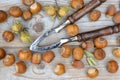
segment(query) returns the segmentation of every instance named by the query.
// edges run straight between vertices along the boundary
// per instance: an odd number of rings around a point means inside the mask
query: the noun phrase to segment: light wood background
[[[26,73],[22,75],[14,75],[15,71],[15,67],[14,65],[10,67],[5,67],[2,63],[2,59],[0,62],[0,80],[89,80],[91,79],[86,76],[86,71],[89,67],[86,61],[85,55],[83,59],[82,58],[83,63],[84,61],[85,67],[84,69],[76,69],[71,66],[71,63],[73,59],[71,55],[71,57],[66,59],[60,56],[60,49],[55,49],[52,51],[54,51],[56,56],[54,60],[49,64],[45,63],[45,68],[42,70],[37,69],[39,70],[37,72],[41,71],[45,73],[46,74],[39,75],[41,74],[34,74],[32,71],[33,66],[30,61],[26,61],[26,62],[28,69]],[[10,30],[11,26],[12,23],[16,20],[20,20],[23,24],[24,26],[29,28],[30,33],[32,36],[34,41],[39,35],[40,35],[46,31],[52,28],[52,27],[56,26],[60,23],[60,21],[56,21],[54,26],[53,25],[54,22],[51,21],[50,17],[47,16],[44,12],[45,11],[42,11],[38,14],[33,16],[32,20],[26,22],[20,18],[16,18],[16,19],[10,16],[9,16],[8,20],[4,23],[0,24],[0,47],[4,48],[6,50],[7,54],[10,53],[11,53],[15,54],[16,58],[16,61],[19,61],[17,57],[17,54],[18,50],[27,48],[31,45],[29,44],[24,44],[19,41],[19,36],[17,35],[16,34],[15,39],[13,42],[7,43],[2,39],[2,34],[4,30]],[[106,69],[106,62],[112,59],[116,60],[119,64],[120,60],[112,55],[112,50],[117,47],[116,40],[119,35],[119,34],[120,33],[104,37],[108,40],[109,44],[107,48],[103,48],[106,52],[106,57],[105,59],[101,61],[97,61],[98,63],[99,64],[95,67],[99,70],[99,76],[92,80],[120,80],[120,70],[118,70],[118,72],[114,74],[108,73]],[[81,32],[88,31],[92,30],[97,29],[111,25],[115,24],[114,23],[111,18],[107,18],[104,14],[107,8],[110,4],[114,4],[116,7],[118,12],[120,9],[119,4],[120,0],[107,0],[107,2],[106,2],[96,9],[100,10],[102,13],[102,15],[99,21],[93,22],[89,21],[88,14],[78,21],[75,23],[79,25],[80,31]],[[3,10],[8,11],[9,7],[13,5],[17,5],[19,6],[23,9],[29,9],[21,4],[21,0],[0,0],[0,9]],[[64,64],[66,68],[66,72],[64,75],[60,76],[55,75],[53,71],[54,68],[56,64],[61,63],[62,63]],[[43,43],[48,42],[49,39],[49,42],[56,41],[63,37],[70,37],[67,35],[66,34],[64,30],[58,34],[54,34],[43,41]],[[32,28],[32,26],[38,21],[40,21],[44,23],[44,31],[40,33],[35,33],[35,32]],[[54,0],[35,0],[37,1],[44,5],[48,4],[53,5],[55,4]],[[58,0],[59,6],[64,5],[69,5],[69,4],[71,0]],[[81,43],[76,42],[75,43],[71,43],[69,44],[74,45],[74,47],[80,44]],[[88,3],[91,0],[83,0],[86,2],[84,3]],[[120,67],[120,64],[119,65]]]

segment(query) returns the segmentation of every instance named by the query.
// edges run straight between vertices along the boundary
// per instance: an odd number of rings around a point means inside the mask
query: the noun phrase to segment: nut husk
[[[107,40],[104,38],[96,38],[94,41],[95,46],[98,48],[105,48],[108,44]]]
[[[32,14],[36,14],[42,10],[42,7],[40,3],[36,2],[34,3],[30,6],[30,10]]]
[[[65,67],[63,64],[60,63],[56,65],[54,71],[55,74],[57,75],[61,75],[65,73],[66,72]]]
[[[77,9],[79,9],[83,7],[84,5],[84,0],[72,0],[70,4],[71,4],[72,8]]]
[[[48,51],[44,53],[42,57],[42,58],[45,62],[49,63],[54,59],[55,55],[53,51]]]
[[[4,58],[6,54],[6,51],[2,48],[0,48],[0,60]]]
[[[10,6],[9,13],[10,15],[17,18],[18,17],[22,16],[22,11],[20,7],[18,6],[12,6],[11,8]]]
[[[119,67],[117,62],[114,60],[110,60],[109,62],[108,60],[107,67],[108,72],[112,73],[116,73],[117,72]]]
[[[7,42],[10,42],[14,40],[14,34],[10,31],[4,31],[2,35],[3,39]]]
[[[101,16],[101,12],[98,10],[94,10],[92,11],[91,11],[89,15],[89,19],[92,21],[97,21]]]
[[[5,11],[1,10],[0,11],[0,23],[5,22],[7,19],[7,13]]]
[[[19,59],[24,61],[27,60],[31,60],[32,58],[32,52],[29,50],[19,50],[18,53],[18,57]]]
[[[71,36],[74,36],[78,34],[79,33],[79,29],[78,25],[74,24],[69,24],[71,25],[67,25],[66,30],[67,34]]]
[[[32,14],[29,10],[25,10],[24,9],[23,14],[22,16],[25,21],[26,19],[26,21],[31,19],[32,18]]]
[[[84,63],[81,61],[74,60],[72,63],[72,66],[75,68],[80,69],[84,68]]]
[[[35,1],[36,0],[22,0],[22,3],[27,6],[28,6],[32,5]]]
[[[63,45],[65,46],[62,46],[61,51],[61,55],[65,58],[71,57],[70,56],[72,52],[72,50],[71,46],[67,45]]]
[[[15,56],[12,54],[7,54],[4,59],[3,62],[4,65],[6,66],[10,66],[14,64],[15,60]]]
[[[35,64],[40,64],[41,62],[41,60],[42,58],[40,53],[34,53],[32,57],[32,63]]]
[[[22,74],[26,72],[27,68],[26,64],[22,61],[18,62],[17,61],[15,68],[16,66],[16,72]]]
[[[73,58],[76,60],[81,60],[83,58],[84,54],[84,50],[80,47],[76,47],[75,49],[74,47],[73,54]]]
[[[95,58],[98,60],[103,60],[106,56],[106,54],[104,50],[102,49],[95,49],[94,54]]]
[[[87,73],[88,77],[93,78],[97,77],[99,74],[99,73],[98,69],[94,68],[89,68],[87,71]]]

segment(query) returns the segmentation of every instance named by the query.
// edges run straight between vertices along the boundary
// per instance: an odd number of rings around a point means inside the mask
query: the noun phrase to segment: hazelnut
[[[72,66],[75,68],[80,69],[84,67],[84,63],[81,61],[74,60],[72,63]]]
[[[116,73],[117,72],[119,67],[117,62],[114,60],[110,60],[109,62],[108,60],[107,67],[108,72],[112,73]]]
[[[61,75],[65,73],[66,71],[65,70],[65,66],[62,64],[60,63],[56,65],[54,71],[55,74],[57,75]]]
[[[109,17],[113,17],[116,11],[116,7],[114,5],[110,5],[107,10],[106,12],[106,16]]]
[[[26,60],[31,60],[32,56],[32,52],[29,50],[19,50],[18,54],[18,58],[21,60],[25,61]]]
[[[94,55],[97,60],[103,60],[106,56],[106,54],[104,50],[102,49],[97,49],[94,51]]]
[[[98,10],[93,10],[91,13],[90,11],[89,18],[91,21],[96,21],[100,18],[101,14],[102,13]]]
[[[5,11],[1,10],[0,11],[0,23],[1,23],[7,20],[7,13]]]
[[[14,40],[14,34],[10,31],[4,31],[2,35],[3,39],[7,42],[10,42]]]
[[[95,46],[98,48],[105,48],[106,47],[108,43],[106,39],[104,38],[96,38],[94,41]]]
[[[15,68],[16,66],[16,72],[21,74],[25,73],[27,69],[26,64],[22,61],[18,62],[17,61]]]
[[[32,63],[35,64],[40,64],[41,62],[41,54],[39,53],[34,53],[32,57]]]
[[[72,50],[71,46],[67,45],[63,45],[65,46],[62,46],[61,51],[61,55],[65,58],[71,57],[70,56],[72,52]]]
[[[120,44],[120,35],[117,39],[117,43]]]
[[[88,77],[93,78],[97,77],[99,74],[99,73],[98,69],[94,68],[89,68],[87,71],[87,73]]]
[[[115,14],[113,17],[113,21],[118,24],[120,23],[120,11],[116,13]]]
[[[69,24],[71,25],[67,25],[66,30],[67,34],[71,36],[74,36],[78,34],[79,33],[79,29],[78,25],[74,24]]]
[[[0,59],[3,59],[5,57],[6,53],[6,51],[2,48],[0,48]]]
[[[71,4],[72,8],[77,9],[79,9],[83,7],[84,5],[84,0],[72,0],[70,4]]]
[[[55,55],[53,51],[48,51],[44,53],[42,57],[45,62],[49,63],[54,59]]]
[[[93,41],[88,40],[88,41],[82,43],[81,46],[83,49],[90,50],[94,49],[94,45]]]
[[[30,10],[32,14],[36,14],[41,11],[42,7],[40,3],[36,2],[30,6]]]
[[[7,54],[4,59],[3,62],[4,65],[6,66],[10,66],[14,64],[15,60],[15,56],[12,54]]]
[[[73,52],[73,56],[75,60],[81,60],[83,58],[84,54],[84,50],[82,48],[78,47],[74,49]]]
[[[9,14],[12,16],[17,18],[18,17],[22,16],[22,11],[20,7],[18,6],[12,6],[9,10]]]
[[[25,10],[24,12],[23,10],[23,15],[22,16],[24,20],[30,20],[32,17],[32,13],[29,11]]]
[[[27,6],[28,6],[32,5],[35,1],[36,0],[22,0],[22,3]]]
[[[118,58],[120,58],[120,49],[119,48],[115,48],[113,51],[113,55]]]

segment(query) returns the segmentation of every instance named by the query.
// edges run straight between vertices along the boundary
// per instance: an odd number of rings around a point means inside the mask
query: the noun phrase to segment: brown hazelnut
[[[77,9],[79,9],[83,7],[84,5],[84,0],[72,0],[71,3],[72,8]]]
[[[10,66],[14,64],[15,60],[15,56],[12,54],[7,54],[4,59],[3,62],[4,65],[6,66]]]
[[[95,46],[98,48],[105,48],[106,47],[108,43],[106,39],[104,38],[96,38],[94,41]]]
[[[100,18],[101,14],[102,13],[98,10],[93,10],[91,13],[90,11],[89,18],[91,21],[96,21]]]
[[[113,17],[116,11],[116,7],[114,5],[110,5],[107,10],[106,12],[106,16],[109,17]]]
[[[36,14],[42,10],[42,7],[40,3],[36,2],[30,6],[30,10],[32,14]]]
[[[106,54],[104,50],[102,49],[95,49],[94,54],[95,58],[98,60],[103,60],[106,56]]]
[[[83,58],[84,54],[84,50],[82,48],[78,47],[74,49],[73,52],[73,56],[75,60],[81,60]]]
[[[3,59],[5,57],[6,53],[6,51],[2,48],[0,48],[0,59]]]
[[[117,62],[114,60],[110,60],[109,62],[108,60],[107,67],[108,72],[112,73],[116,73],[117,72],[119,67]]]
[[[18,58],[21,60],[25,61],[26,60],[31,60],[32,56],[32,52],[29,50],[19,50],[18,54]]]
[[[16,66],[16,72],[22,74],[26,72],[27,68],[26,64],[22,61],[18,62],[17,61],[15,68]]]
[[[49,63],[54,59],[55,55],[53,51],[48,51],[44,53],[42,57],[45,62]]]
[[[0,11],[0,23],[1,23],[7,20],[7,13],[5,11],[1,10]]]
[[[10,15],[17,18],[18,17],[22,16],[22,11],[20,7],[18,6],[12,6],[11,8],[10,6],[9,13]]]
[[[55,74],[57,75],[61,75],[65,73],[66,71],[65,70],[65,66],[62,64],[60,63],[56,65],[54,71]]]
[[[71,57],[70,56],[72,52],[72,50],[71,46],[67,45],[63,45],[65,46],[62,46],[61,51],[61,55],[65,58]]]
[[[113,21],[118,24],[120,23],[120,11],[116,13],[115,14],[113,17]]]
[[[40,64],[41,62],[41,54],[39,53],[34,53],[32,57],[32,63],[35,64]]]
[[[78,25],[74,24],[71,24],[66,27],[66,31],[68,35],[73,36],[77,35],[79,33],[79,29]]]
[[[14,34],[10,31],[4,31],[2,35],[3,39],[7,42],[10,42],[14,40]]]
[[[87,74],[89,78],[94,78],[98,76],[99,74],[99,73],[98,69],[94,68],[90,68],[87,70]]]
[[[30,20],[32,18],[32,14],[29,10],[25,10],[24,12],[23,10],[23,15],[22,16],[24,20]]]
[[[84,63],[81,61],[74,60],[72,63],[72,66],[75,68],[80,69],[84,67]]]
[[[90,50],[94,49],[94,45],[93,41],[88,40],[88,41],[82,43],[81,46],[83,49]]]
[[[22,3],[27,6],[28,6],[32,5],[35,1],[36,0],[22,0]]]
[[[120,49],[119,48],[115,48],[113,51],[113,55],[118,58],[120,58]]]

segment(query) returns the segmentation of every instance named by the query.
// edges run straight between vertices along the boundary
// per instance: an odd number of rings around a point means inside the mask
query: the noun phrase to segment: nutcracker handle
[[[110,26],[100,29],[92,31],[81,33],[77,35],[76,34],[78,41],[86,41],[90,39],[92,39],[103,36],[109,35],[120,32],[120,24],[117,24],[113,26]]]
[[[73,23],[82,17],[86,14],[100,5],[107,0],[91,0],[93,1],[89,1],[91,2],[89,3],[81,9],[80,9],[74,13],[70,16],[69,15],[68,20],[72,23]]]

